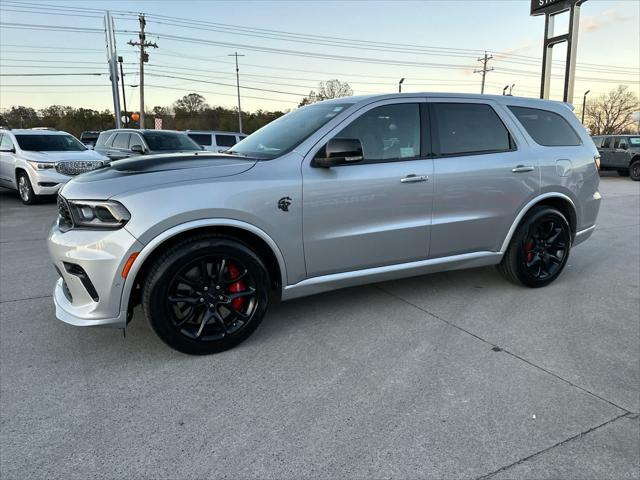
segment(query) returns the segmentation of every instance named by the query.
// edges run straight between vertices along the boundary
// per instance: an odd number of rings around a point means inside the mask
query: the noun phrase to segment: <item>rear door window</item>
[[[197,143],[202,146],[211,146],[212,144],[212,134],[190,133],[186,134],[193,140]]]
[[[626,138],[620,138],[620,137],[615,139],[614,148],[617,149],[622,149],[626,147],[627,145],[627,143]]]
[[[433,123],[434,154],[448,156],[493,153],[513,150],[513,143],[509,132],[493,108],[489,104],[469,103],[432,103],[431,107]]]
[[[576,146],[581,145],[580,137],[564,118],[560,115],[550,111],[539,109],[524,107],[509,106],[510,109],[536,143],[543,146]]]
[[[130,134],[129,149],[135,145],[140,145],[138,146],[144,147],[144,144],[141,138],[138,134]]]
[[[226,147],[231,147],[233,146],[237,143],[235,135],[229,135],[217,134],[219,135],[215,135],[216,139],[216,144],[217,146]]]
[[[602,148],[607,149],[611,148],[612,146],[612,137],[606,137],[603,142],[602,144]]]
[[[0,150],[5,151],[10,151],[14,146],[12,141],[9,135],[4,134],[0,134]]]
[[[124,133],[120,132],[122,133],[117,133],[113,141],[113,146],[114,148],[127,150],[129,145],[130,134],[128,133]]]

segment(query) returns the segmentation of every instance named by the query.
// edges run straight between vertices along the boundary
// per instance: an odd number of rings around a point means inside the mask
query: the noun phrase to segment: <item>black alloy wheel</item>
[[[530,287],[541,287],[549,284],[559,276],[567,262],[572,242],[571,229],[565,217],[556,209],[549,207],[541,206],[533,209],[525,218],[514,234],[507,251],[499,267],[500,272],[509,280]]]
[[[631,179],[635,181],[640,181],[640,159],[638,159],[633,162],[630,166],[629,170]]]
[[[205,237],[184,242],[169,250],[156,261],[143,288],[143,306],[146,315],[157,334],[170,346],[185,353],[194,354],[205,354],[216,353],[231,348],[244,340],[255,330],[262,319],[267,308],[269,283],[267,271],[258,257],[244,245],[231,239],[220,237]]]

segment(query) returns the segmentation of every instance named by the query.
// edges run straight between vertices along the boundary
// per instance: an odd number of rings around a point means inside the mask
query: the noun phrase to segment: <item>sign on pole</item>
[[[163,124],[162,118],[155,118],[154,125],[154,129],[159,130],[163,129],[162,128],[162,124]]]

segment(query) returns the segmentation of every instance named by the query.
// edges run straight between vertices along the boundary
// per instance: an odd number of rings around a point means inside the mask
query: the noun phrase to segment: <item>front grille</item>
[[[56,171],[61,174],[71,176],[79,175],[79,174],[94,170],[103,166],[103,161],[61,161],[56,163]]]
[[[59,194],[57,198],[57,203],[59,218],[59,226],[62,228],[66,228],[68,229],[73,227],[73,221],[71,213],[68,205],[66,200]]]

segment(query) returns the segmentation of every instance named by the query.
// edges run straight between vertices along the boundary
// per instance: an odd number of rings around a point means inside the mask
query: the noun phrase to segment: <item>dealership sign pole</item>
[[[113,21],[113,19],[109,11],[107,11],[104,18],[106,38],[107,60],[108,58],[114,108],[115,124],[116,128],[121,128],[122,124],[121,119],[121,113],[118,86],[118,79],[117,58],[115,32]]]
[[[530,13],[532,16],[545,15],[545,28],[541,88],[540,97],[546,99],[550,98],[550,83],[552,67],[552,50],[554,46],[566,42],[567,44],[567,52],[565,70],[563,101],[571,103],[573,102],[575,80],[576,58],[579,24],[580,6],[587,0],[531,0],[531,9]],[[554,36],[554,30],[555,16],[569,11],[569,28],[567,33]]]

